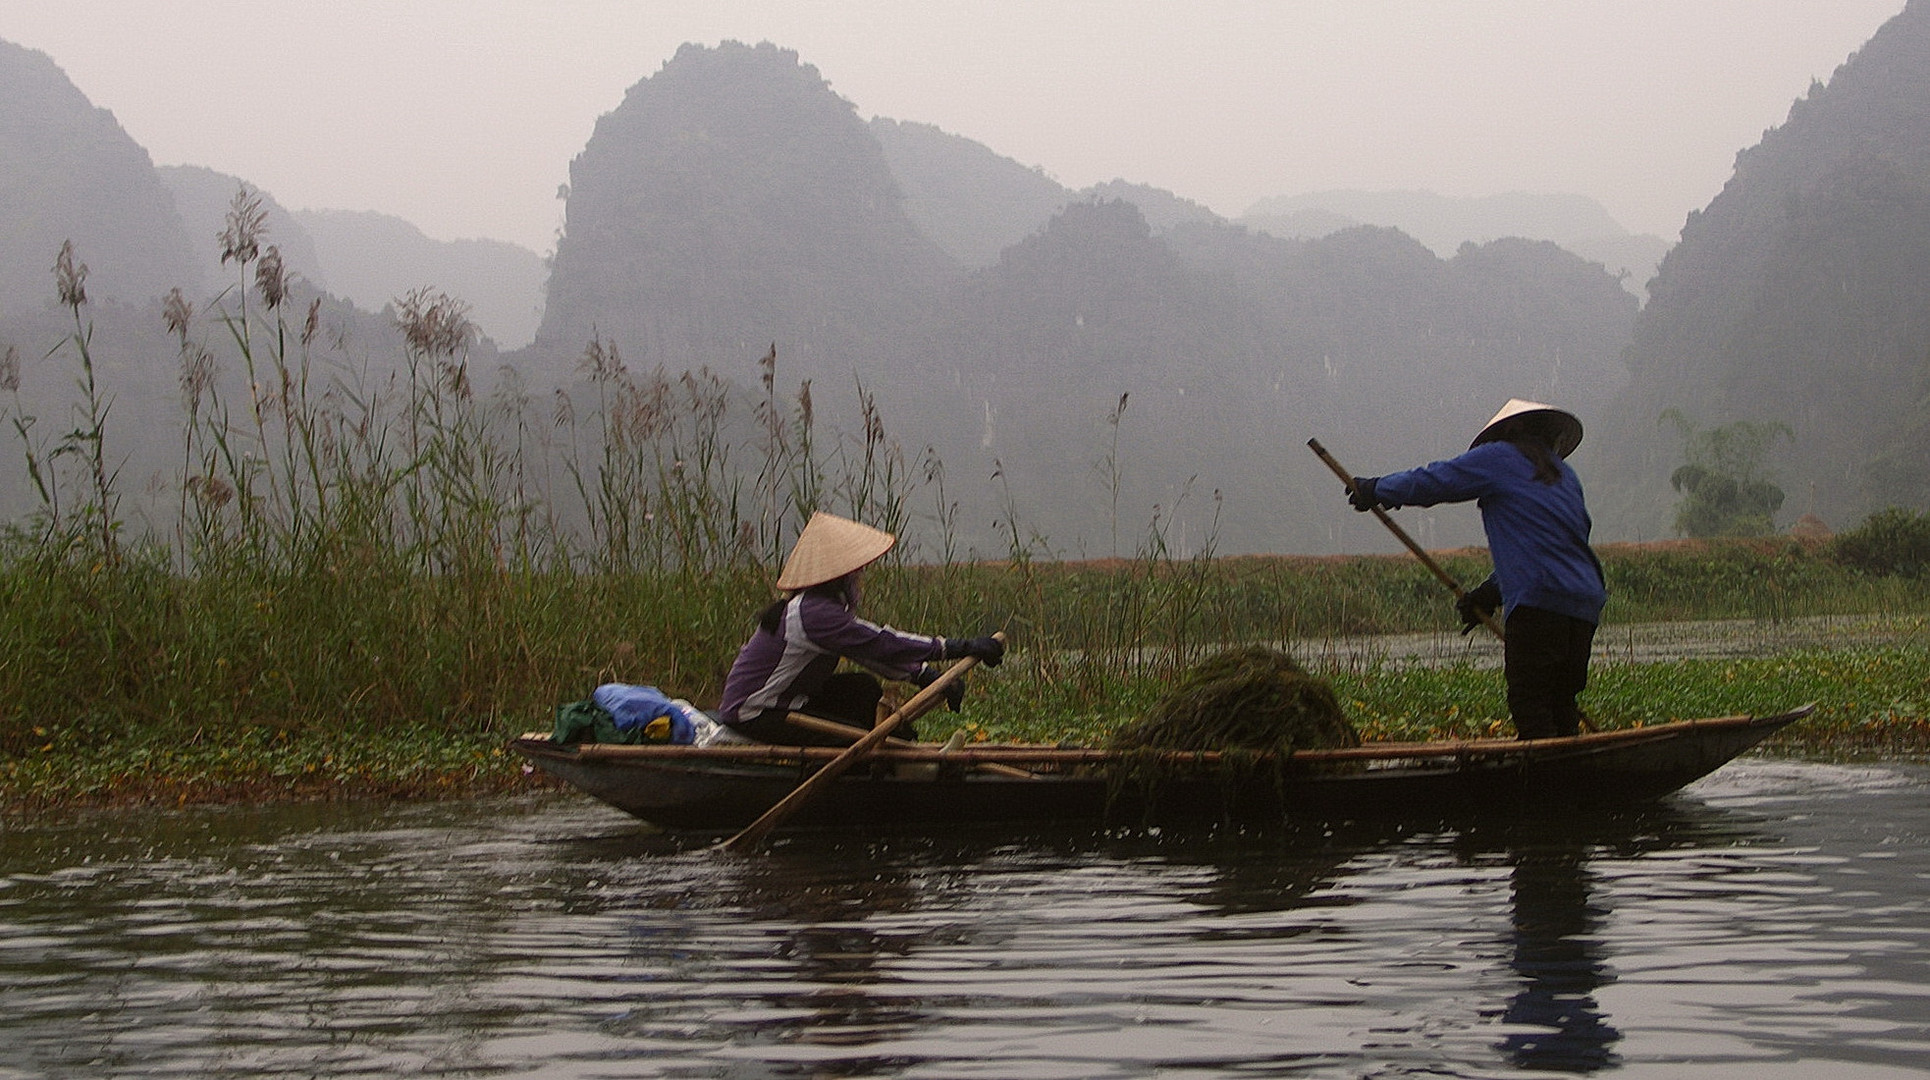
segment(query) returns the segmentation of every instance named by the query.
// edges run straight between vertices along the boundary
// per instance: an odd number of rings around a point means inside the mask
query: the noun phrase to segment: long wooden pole
[[[842,739],[849,745],[863,738],[868,729],[792,711],[786,718],[786,722],[793,726]],[[978,766],[988,772],[994,772],[1014,778],[1037,779],[1036,774],[1008,766],[992,764]],[[893,736],[884,740],[887,748],[914,748],[921,744]]]
[[[1371,511],[1420,561],[1436,577],[1451,591],[1458,601],[1467,594],[1465,590],[1380,507],[1375,505]],[[1353,475],[1342,467],[1317,439],[1308,439],[1308,446],[1341,480],[1350,493],[1354,488]],[[1500,640],[1505,641],[1505,633],[1501,624],[1491,612],[1478,612],[1482,623]]]
[[[1374,506],[1372,512],[1432,573],[1450,589],[1458,600],[1464,596],[1466,591],[1434,560],[1379,506]],[[1353,478],[1316,439],[1309,439],[1308,446],[1342,481],[1350,493],[1354,487]],[[1500,640],[1505,641],[1505,634],[1502,625],[1491,612],[1477,612],[1483,624]],[[1595,724],[1584,714],[1578,716],[1579,725],[1584,732],[1596,732]]]
[[[859,740],[806,779],[781,800],[743,830],[720,845],[726,850],[742,853],[754,850],[765,837],[821,789],[833,781],[874,748],[883,743],[900,723],[923,714],[939,702],[946,687],[961,677],[979,662],[973,656],[958,661],[874,727]],[[1005,635],[1001,632],[993,636],[1002,642]]]

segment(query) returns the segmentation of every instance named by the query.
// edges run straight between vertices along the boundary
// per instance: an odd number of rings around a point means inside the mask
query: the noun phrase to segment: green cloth
[[[648,741],[642,728],[627,733],[617,728],[611,714],[589,699],[560,705],[556,711],[556,724],[550,740],[559,744],[589,742],[599,743],[637,744]]]

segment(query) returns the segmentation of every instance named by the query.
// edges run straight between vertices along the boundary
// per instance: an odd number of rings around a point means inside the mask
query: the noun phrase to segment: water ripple
[[[93,815],[0,833],[0,1076],[822,1076],[995,1077],[1482,1076],[1610,1070],[1774,1077],[1903,1074],[1930,1057],[1929,789],[1923,771],[1742,761],[1654,811],[1540,823],[1429,823],[1182,832],[1074,831],[954,837],[805,835],[755,858],[728,857],[569,797],[433,806],[348,806]]]

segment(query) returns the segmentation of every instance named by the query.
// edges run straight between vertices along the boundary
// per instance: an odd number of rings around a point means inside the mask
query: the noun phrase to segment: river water
[[[1172,830],[804,834],[743,858],[663,835],[576,795],[452,803],[81,813],[50,821],[6,820],[0,838],[0,1077],[976,1077],[980,1078],[1623,1075],[1776,1078],[1920,1076],[1930,1073],[1930,769],[1741,760],[1651,810],[1539,822],[1427,822]]]

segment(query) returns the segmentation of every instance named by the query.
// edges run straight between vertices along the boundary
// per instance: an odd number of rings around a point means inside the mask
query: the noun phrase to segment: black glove
[[[996,667],[1001,663],[1005,650],[1005,644],[996,637],[986,636],[970,638],[946,638],[945,655],[947,659],[970,657],[976,658],[987,667]]]
[[[1348,493],[1350,503],[1356,511],[1365,512],[1382,505],[1376,494],[1377,477],[1355,477],[1352,482],[1352,486]]]
[[[961,675],[948,684],[942,691],[948,710],[952,712],[961,711],[965,688],[965,677]],[[928,686],[943,674],[942,670],[929,665],[923,665],[912,681],[922,689]]]
[[[1462,621],[1461,635],[1465,636],[1476,626],[1481,625],[1485,616],[1492,616],[1502,605],[1502,595],[1494,579],[1490,578],[1475,588],[1464,593],[1456,602],[1456,609]]]

